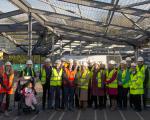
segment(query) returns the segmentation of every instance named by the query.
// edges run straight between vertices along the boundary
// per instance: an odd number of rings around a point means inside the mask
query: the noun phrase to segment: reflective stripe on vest
[[[63,71],[64,70],[60,69],[59,74],[55,68],[52,68],[52,73],[50,83],[51,86],[61,86],[62,84],[62,75]]]
[[[43,67],[41,70],[41,77],[42,75],[41,79],[41,83],[42,85],[45,84],[46,80],[46,71]]]
[[[87,90],[88,89],[89,81],[88,77],[89,75],[89,71],[87,70],[85,71],[84,72],[81,76],[81,72],[79,72],[79,76],[77,77],[79,77],[80,87],[82,89],[86,89]]]
[[[126,78],[127,70],[123,70],[122,75],[122,82],[126,80]],[[128,88],[129,86],[128,82],[127,84],[126,82],[124,85],[123,83],[123,88]]]
[[[145,78],[145,71],[147,68],[146,64],[145,66],[144,64],[140,70],[139,66],[136,67],[137,71],[143,78],[143,82]],[[139,73],[139,72],[140,72],[141,73]]]
[[[30,76],[28,72],[28,70],[26,74],[25,72],[25,68],[23,71],[23,76]],[[34,77],[34,73],[33,69],[31,69],[32,75],[31,77]]]
[[[138,74],[138,71],[135,75],[131,74],[130,77],[131,77],[130,86],[130,94],[143,94],[144,92],[143,85],[143,81],[141,76],[140,75],[140,71]]]
[[[116,79],[112,82],[108,84],[108,87],[111,88],[118,88],[118,85],[117,76]],[[114,68],[113,71],[112,69],[109,73],[108,70],[106,73],[107,79],[111,79],[116,71]]]
[[[101,88],[102,86],[102,79],[101,74],[105,73],[104,72],[104,70],[100,70],[102,71],[98,72],[97,76],[98,84],[98,88]]]
[[[73,81],[75,78],[76,70],[72,71],[71,71],[67,68],[65,68],[65,71],[69,81]]]

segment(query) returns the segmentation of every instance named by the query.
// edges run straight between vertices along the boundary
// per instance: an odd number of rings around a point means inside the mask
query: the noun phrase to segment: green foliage
[[[13,63],[14,64],[25,64],[28,59],[28,56],[26,55],[9,55],[9,56],[6,61],[9,61]],[[36,64],[40,64],[40,55],[33,55],[32,58],[33,63]],[[43,62],[45,58],[46,57],[41,57],[41,63],[43,63]]]

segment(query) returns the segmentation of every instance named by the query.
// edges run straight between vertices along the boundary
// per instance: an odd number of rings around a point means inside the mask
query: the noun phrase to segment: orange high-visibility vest
[[[69,81],[73,81],[75,79],[75,75],[77,71],[77,70],[70,71],[68,68],[65,68],[65,71]]]
[[[11,88],[10,90],[5,90],[7,89],[2,87],[1,89],[1,93],[4,93],[13,94],[13,86],[12,88],[14,78],[14,74],[11,74],[8,79],[8,76],[6,74],[5,72],[3,75],[3,81],[4,85],[8,87],[8,88],[12,87]]]

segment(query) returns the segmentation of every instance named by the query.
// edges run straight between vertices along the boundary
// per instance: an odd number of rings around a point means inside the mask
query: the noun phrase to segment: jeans
[[[48,84],[44,84],[43,86],[42,84],[43,90],[42,102],[42,106],[44,110],[45,109],[46,99],[47,96],[48,109],[50,106],[50,85]]]
[[[128,88],[124,88],[121,86],[119,86],[118,89],[118,103],[120,108],[123,108],[121,107],[126,108],[127,108],[127,96],[129,88],[128,90]]]
[[[64,102],[65,108],[73,108],[74,107],[73,102],[74,104],[74,93],[75,89],[72,87],[64,87]]]
[[[1,93],[0,96],[0,107],[2,105],[3,101],[3,100],[6,94],[6,102],[5,100],[6,104],[5,110],[7,110],[9,109],[10,101],[10,94],[5,93]]]
[[[50,86],[50,108],[54,108],[55,106],[55,109],[60,108],[60,98],[61,90],[61,86]]]

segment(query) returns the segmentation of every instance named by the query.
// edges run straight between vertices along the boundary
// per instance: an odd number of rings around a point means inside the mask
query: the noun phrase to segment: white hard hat
[[[136,67],[138,65],[135,63],[131,63],[131,66]]]
[[[61,58],[61,61],[66,61],[66,59],[65,58]]]
[[[94,60],[89,59],[88,62],[89,63],[91,63],[92,65],[93,61]]]
[[[73,59],[69,59],[68,61],[69,63],[73,63]]]
[[[129,56],[128,58],[127,56],[126,61],[132,61],[132,60]]]
[[[50,58],[46,58],[45,61],[46,62],[51,62]]]
[[[9,61],[4,64],[7,66],[11,66],[12,65]]]
[[[124,60],[123,60],[119,63],[122,64],[126,64],[128,63]]]
[[[55,63],[57,64],[61,64],[61,61],[60,60],[56,60]]]
[[[88,66],[87,62],[82,62],[82,66],[88,67],[86,66]]]
[[[140,62],[140,61],[144,61],[143,57],[138,57],[137,61]]]
[[[117,63],[113,60],[111,60],[110,59],[109,64],[115,65]]]
[[[33,64],[32,60],[27,60],[26,64],[31,65]]]
[[[96,61],[95,60],[94,64],[98,64],[99,66],[100,63]]]

